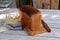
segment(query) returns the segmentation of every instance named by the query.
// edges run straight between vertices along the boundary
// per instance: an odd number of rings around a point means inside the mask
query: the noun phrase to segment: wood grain
[[[0,40],[17,40],[18,39],[18,40],[60,40],[60,19],[56,19],[56,18],[55,19],[51,19],[51,16],[53,16],[53,15],[59,15],[59,18],[60,18],[60,10],[42,10],[40,9],[41,10],[43,15],[47,15],[42,17],[43,20],[50,26],[51,29],[51,33],[43,33],[43,34],[39,34],[34,36],[28,36],[27,33],[23,31],[23,30],[21,31],[20,29],[19,31],[13,31],[12,29],[11,31],[5,31],[0,33]],[[14,8],[8,10],[8,12],[7,11],[0,12],[0,14],[2,13],[3,14],[5,13],[6,14],[6,13],[18,13],[17,9],[14,9]],[[48,15],[48,16],[47,16]],[[3,26],[2,27],[3,27]]]

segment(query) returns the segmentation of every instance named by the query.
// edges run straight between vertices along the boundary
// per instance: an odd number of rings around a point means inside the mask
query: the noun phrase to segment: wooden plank
[[[60,19],[55,19],[57,20],[49,18],[54,15],[60,15],[60,11],[58,10],[41,10],[43,14],[48,14],[49,17],[44,17],[44,21],[49,25],[52,31],[51,33],[46,32],[48,33],[39,34],[34,36],[28,36],[26,32],[24,31],[18,30],[20,31],[12,31],[14,30],[9,31],[5,31],[0,33],[0,40],[18,40],[16,39],[21,40],[60,40]],[[16,13],[18,11],[15,9],[11,9],[9,10],[10,12],[11,14],[11,12]],[[3,12],[2,13],[6,12],[5,11]],[[8,12],[6,11],[7,13],[10,13]],[[14,10],[14,11],[13,12],[13,10]],[[59,18],[60,18],[60,17],[59,16]]]
[[[60,39],[60,36],[59,36],[60,34],[59,34],[60,32],[59,31],[60,31],[60,29],[59,30],[58,29],[53,29],[52,33],[44,33],[44,34],[39,34],[34,36],[28,36],[27,34],[25,37],[24,35],[21,35],[23,31],[21,32],[20,31],[17,32],[17,31],[8,31],[8,34],[7,33],[2,33],[0,34],[0,38],[2,38],[2,39],[15,39],[15,40],[17,39],[20,40],[20,39],[25,40],[26,39],[27,40],[28,39],[28,40],[33,40],[33,39],[36,39],[36,40],[39,39],[39,40],[41,39],[42,40],[46,39],[46,40],[50,40],[53,39],[56,40],[57,39],[59,40]],[[16,34],[13,34],[14,32],[16,32]],[[18,34],[18,32],[20,32],[21,34]],[[9,32],[12,32],[9,34]],[[32,39],[32,38],[34,38]],[[59,32],[59,33],[58,32]],[[6,36],[6,37],[5,37]]]
[[[43,7],[40,6],[40,0],[36,1],[38,0],[33,0],[33,5],[34,7],[39,9]]]
[[[59,9],[59,0],[51,0],[51,9]]]
[[[43,9],[42,8],[46,9],[50,9],[50,0],[40,0],[36,1],[38,0],[33,0],[33,6],[39,9]]]

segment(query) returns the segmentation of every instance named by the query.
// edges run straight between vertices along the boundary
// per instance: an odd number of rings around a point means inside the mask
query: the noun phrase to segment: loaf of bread
[[[20,16],[21,20],[22,26],[25,31],[30,35],[33,35],[41,33],[46,32],[45,28],[43,27],[41,23],[42,17],[42,13],[40,11],[33,7],[28,5],[24,5],[26,6],[21,6],[19,9],[20,13],[19,13],[21,17]]]

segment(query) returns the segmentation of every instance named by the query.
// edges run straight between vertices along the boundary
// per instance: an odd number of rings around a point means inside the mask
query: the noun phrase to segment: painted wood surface
[[[26,35],[28,34],[26,32],[22,30],[16,31],[11,30],[10,32],[9,30],[7,31],[1,32],[0,35],[0,40],[60,40],[60,10],[47,10],[43,9],[45,10],[40,9],[38,9],[42,11],[42,18],[50,27],[52,31],[50,33],[46,32],[47,33],[40,34],[33,36]],[[16,9],[12,8],[14,9],[10,9],[4,10],[5,11],[0,10],[0,14],[12,13],[16,13],[17,14],[18,13],[17,9]]]

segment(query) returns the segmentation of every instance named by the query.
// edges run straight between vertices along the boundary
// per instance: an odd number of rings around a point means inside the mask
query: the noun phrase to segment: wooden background
[[[39,10],[39,8],[42,9],[42,8],[47,9],[59,9],[59,0],[33,0],[33,3],[34,7],[38,8]]]

